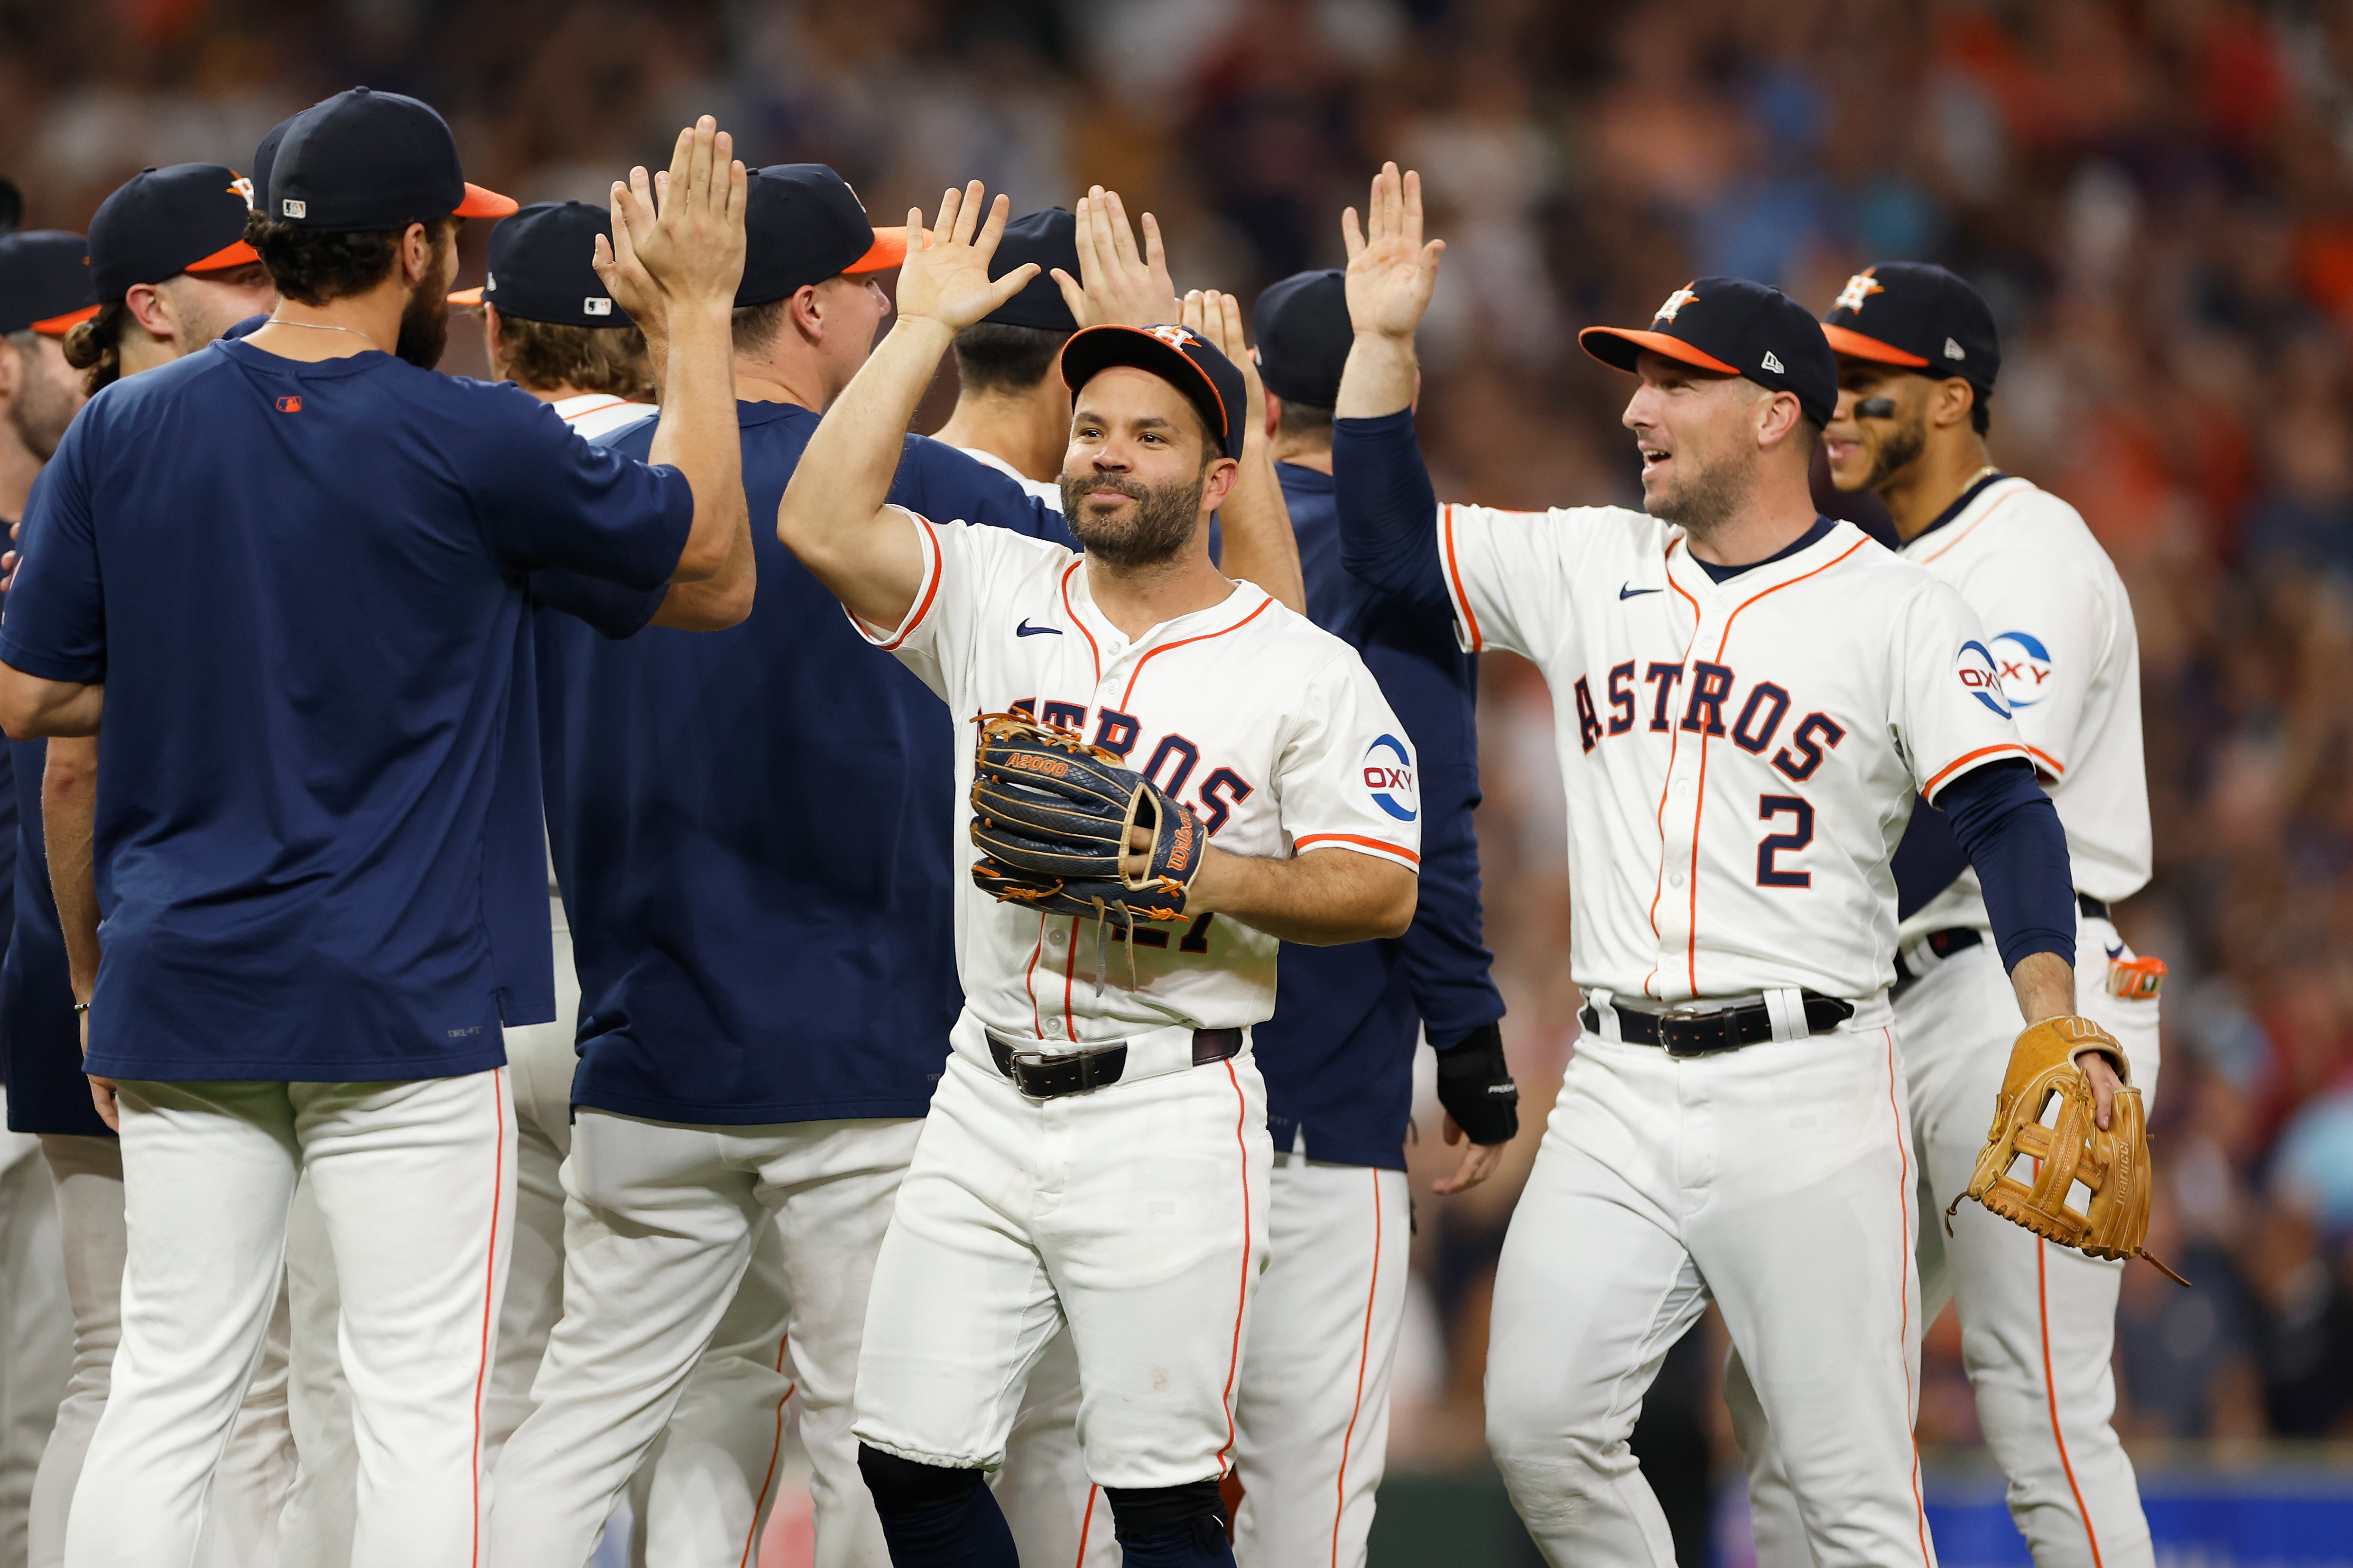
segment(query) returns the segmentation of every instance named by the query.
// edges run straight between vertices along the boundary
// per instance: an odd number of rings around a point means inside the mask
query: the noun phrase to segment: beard
[[[69,372],[60,374],[44,360],[37,348],[11,348],[5,351],[18,353],[22,371],[18,390],[7,411],[9,422],[24,447],[43,464],[52,458],[79,405]]]
[[[1099,473],[1082,476],[1066,471],[1060,480],[1064,519],[1084,551],[1111,567],[1129,569],[1156,565],[1173,559],[1192,539],[1198,521],[1200,500],[1206,485],[1206,468],[1190,481],[1153,488]],[[1117,521],[1122,508],[1096,509],[1086,499],[1090,490],[1113,489],[1135,503],[1124,521]]]
[[[1927,434],[1924,406],[1915,409],[1910,419],[1897,425],[1883,437],[1873,455],[1873,465],[1863,488],[1876,493],[1891,478],[1919,458],[1925,447]]]
[[[403,310],[394,353],[400,359],[423,370],[436,369],[447,346],[450,316],[448,296],[454,276],[454,266],[437,266],[434,272],[413,289]]]
[[[1665,493],[1655,498],[1645,497],[1645,510],[1651,515],[1683,528],[1687,533],[1704,540],[1714,534],[1747,505],[1753,491],[1753,472],[1737,462],[1718,462],[1709,466],[1695,468]],[[1692,459],[1679,453],[1673,461],[1683,465]]]

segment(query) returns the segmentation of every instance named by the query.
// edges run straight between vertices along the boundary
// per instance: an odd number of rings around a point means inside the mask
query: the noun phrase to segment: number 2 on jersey
[[[1781,795],[1760,795],[1759,821],[1768,822],[1786,814],[1796,816],[1794,831],[1768,835],[1758,845],[1757,881],[1760,887],[1810,888],[1810,872],[1780,868],[1776,860],[1778,852],[1801,850],[1810,844],[1814,831],[1814,811],[1810,803],[1799,796]]]

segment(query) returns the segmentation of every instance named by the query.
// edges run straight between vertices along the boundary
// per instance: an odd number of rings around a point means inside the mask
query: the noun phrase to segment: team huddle
[[[1643,505],[1510,512],[1440,498],[1416,440],[1417,333],[1440,270],[1416,176],[1387,165],[1341,221],[1348,262],[1237,298],[1174,286],[1156,222],[1108,192],[1019,217],[976,183],[888,227],[824,164],[746,168],[709,117],[596,205],[516,203],[466,182],[448,126],[415,99],[354,88],[274,129],[252,163],[146,170],[75,234],[0,237],[0,513],[18,530],[0,638],[0,711],[15,775],[16,918],[0,981],[8,1134],[0,1216],[11,1294],[0,1408],[53,1407],[37,1454],[0,1453],[0,1564],[583,1567],[626,1498],[636,1563],[740,1568],[757,1555],[796,1396],[821,1565],[1364,1563],[1405,1308],[1413,1060],[1430,1046],[1455,1194],[1492,1176],[1520,1125],[1479,904],[1477,655],[1509,648],[1553,691],[1583,1032],[1504,1244],[1486,1359],[1489,1446],[1548,1563],[1672,1563],[1667,1523],[1627,1443],[1662,1357],[1712,1302],[1730,1332],[1725,1389],[1749,1470],[1759,1562],[1783,1567],[1935,1563],[1913,1442],[1922,1326],[1953,1300],[1985,1428],[2038,1564],[2150,1563],[2136,1478],[2109,1423],[2117,1279],[2142,1239],[2162,963],[2129,953],[2110,916],[2150,875],[2135,626],[2117,574],[2073,510],[1987,458],[2000,342],[1984,300],[1941,268],[1889,261],[1853,277],[1823,318],[1758,282],[1692,279],[1642,329],[1588,328],[1584,351],[1628,375]],[[1880,497],[1901,547],[1817,513],[1809,472],[1820,447],[1838,489]],[[454,307],[475,312],[496,384],[438,374]],[[495,218],[483,286],[452,293],[462,219]],[[959,400],[934,437],[908,431],[949,356]]]

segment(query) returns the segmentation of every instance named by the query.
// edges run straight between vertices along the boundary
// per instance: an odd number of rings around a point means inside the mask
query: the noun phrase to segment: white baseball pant
[[[5,1097],[0,1095],[0,1565],[26,1561],[34,1508],[40,1495],[37,1476],[74,1362],[73,1320],[59,1237],[58,1205],[37,1137],[5,1131]]]
[[[358,1501],[350,1561],[358,1568],[473,1561],[482,1534],[481,1407],[492,1355],[513,1205],[513,1122],[503,1068],[463,1077],[388,1083],[127,1082],[120,1084],[128,1252],[111,1391],[85,1461],[68,1528],[67,1568],[142,1568],[192,1559],[207,1490],[265,1346],[277,1300],[297,1177],[313,1184],[343,1287],[338,1350],[352,1392]]]
[[[1386,1457],[1391,1374],[1404,1315],[1410,1237],[1409,1184],[1404,1171],[1311,1163],[1304,1155],[1277,1152],[1271,1173],[1268,1231],[1271,1258],[1258,1290],[1237,1396],[1235,1467],[1245,1494],[1235,1517],[1234,1552],[1240,1568],[1362,1568]]]
[[[1851,1022],[1825,1034],[1687,1058],[1588,1034],[1579,1042],[1503,1247],[1494,1291],[1486,1382],[1488,1438],[1517,1510],[1550,1564],[1672,1564],[1669,1527],[1627,1443],[1662,1357],[1714,1299],[1772,1415],[1803,1524],[1824,1568],[1934,1568],[1913,1443],[1921,1320],[1914,1257],[1916,1183],[1903,1103],[1904,1078],[1884,1004],[1865,1004]]]
[[[121,1335],[126,1237],[121,1157],[118,1141],[101,1136],[43,1135],[40,1144],[55,1184],[64,1283],[72,1305],[71,1376],[34,1487],[28,1568],[58,1568],[64,1558],[69,1513],[92,1434],[107,1403],[112,1363]],[[280,1515],[297,1466],[288,1415],[287,1307],[282,1293],[272,1317],[261,1366],[251,1381],[207,1498],[197,1568],[267,1568],[280,1561]]]
[[[976,1062],[968,1040],[950,1057],[877,1263],[857,1384],[857,1438],[908,1460],[948,1467],[993,1468],[1003,1463],[1026,1384],[1042,1352],[1067,1323],[1082,1372],[1078,1436],[1090,1479],[1106,1488],[1161,1489],[1224,1475],[1234,1438],[1231,1404],[1255,1284],[1266,1260],[1268,1141],[1262,1081],[1247,1049],[1229,1060],[1045,1100],[1028,1100],[1000,1074]],[[968,1013],[957,1033],[977,1030]]]
[[[2111,1352],[2123,1265],[2049,1243],[1973,1204],[1962,1203],[1946,1236],[1943,1210],[1968,1186],[2021,1025],[2011,987],[1990,940],[1945,959],[1907,954],[1923,975],[1896,1004],[1897,1031],[1908,1080],[1915,1145],[1921,1151],[1919,1266],[1925,1322],[1953,1300],[1985,1441],[2009,1479],[2008,1505],[2040,1568],[2149,1568],[2154,1553],[2133,1467],[2110,1424],[2116,1403]],[[1749,1461],[1752,1510],[1761,1568],[1803,1568],[1811,1562],[1775,1448],[1736,1356],[1727,1370],[1726,1396]],[[2109,921],[2079,920],[2077,1007],[2117,1037],[2146,1101],[2154,1095],[2160,1058],[2158,1000],[2121,1000],[2105,990],[2110,947],[2129,957]]]

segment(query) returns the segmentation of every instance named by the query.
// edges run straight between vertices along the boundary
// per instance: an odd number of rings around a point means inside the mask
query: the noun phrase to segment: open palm
[[[1361,233],[1354,207],[1344,213],[1343,226],[1348,258],[1344,285],[1354,330],[1395,338],[1410,338],[1430,304],[1444,241],[1424,241],[1421,187],[1418,172],[1399,173],[1397,163],[1388,163],[1373,181]]]
[[[955,332],[977,322],[1008,301],[1039,273],[1036,263],[1026,264],[992,281],[987,266],[1001,238],[1010,206],[1003,194],[987,205],[984,224],[984,185],[976,179],[964,191],[945,190],[932,232],[926,237],[919,209],[908,213],[908,247],[898,282],[897,309],[902,321],[929,319]]]

